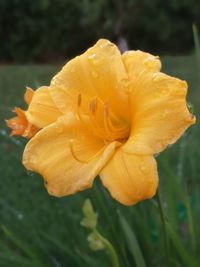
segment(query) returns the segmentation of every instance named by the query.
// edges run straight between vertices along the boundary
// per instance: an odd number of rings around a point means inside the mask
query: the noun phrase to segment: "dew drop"
[[[155,82],[160,80],[160,77],[159,73],[154,73],[152,76],[153,81]]]
[[[141,190],[137,189],[135,190],[135,194],[139,200],[141,198],[142,194]]]
[[[30,159],[31,164],[36,164],[38,160],[37,156],[33,155],[32,155]]]
[[[147,174],[150,172],[150,169],[148,165],[147,166],[144,162],[140,164],[140,169],[142,173]]]
[[[75,73],[75,68],[73,67],[71,67],[70,70],[71,73]]]
[[[97,57],[96,53],[94,53],[88,56],[89,61],[90,60],[92,60],[96,58]]]
[[[167,117],[165,116],[169,115],[169,110],[165,109],[162,114],[163,117]]]
[[[60,108],[65,109],[66,108],[66,104],[64,102],[60,102],[59,105]]]
[[[17,216],[18,219],[21,220],[23,219],[24,215],[22,213],[18,213]]]
[[[6,136],[7,134],[5,130],[0,130],[0,134],[3,136]]]
[[[88,58],[92,63],[94,65],[100,65],[102,62],[102,57],[101,59],[100,55],[98,55],[95,53],[94,53],[90,55],[89,54]]]
[[[98,74],[94,71],[91,72],[91,73],[94,78],[98,78]]]
[[[148,68],[150,68],[154,67],[154,60],[153,62],[152,58],[149,58],[144,61],[144,65]]]
[[[56,131],[59,135],[60,134],[63,132],[63,127],[59,126],[56,127]]]
[[[30,176],[34,176],[34,172],[30,171],[26,171],[27,175]]]

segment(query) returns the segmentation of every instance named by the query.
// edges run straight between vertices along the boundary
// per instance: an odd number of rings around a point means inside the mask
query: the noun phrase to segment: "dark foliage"
[[[193,21],[200,27],[200,9],[199,0],[170,0],[166,1],[158,0],[151,1],[147,0],[81,0],[77,1],[65,0],[36,0],[32,1],[24,0],[1,0],[0,5],[0,62],[27,62],[34,61],[53,62],[71,57],[80,53],[99,38],[104,37],[116,41],[120,36],[124,36],[132,49],[140,49],[147,50],[154,53],[181,54],[190,51],[193,47],[192,32],[191,28]]]

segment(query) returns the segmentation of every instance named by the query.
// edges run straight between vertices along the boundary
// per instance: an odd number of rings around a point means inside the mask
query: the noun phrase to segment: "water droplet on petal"
[[[38,160],[37,156],[33,155],[32,155],[30,159],[31,164],[36,164]]]
[[[88,56],[89,61],[90,60],[92,60],[96,58],[97,57],[96,53],[94,53]]]
[[[63,132],[63,127],[61,126],[57,126],[56,128],[56,132],[59,134]]]
[[[98,74],[94,71],[91,72],[91,73],[94,78],[98,78]]]
[[[73,65],[70,69],[71,74],[72,73],[75,73],[75,67]]]
[[[34,176],[34,172],[30,171],[27,170],[26,172],[28,176]]]
[[[114,44],[109,42],[105,42],[99,46],[102,50],[104,48],[114,47]]]
[[[165,109],[162,114],[163,117],[167,117],[165,116],[169,115],[169,110]]]
[[[102,59],[98,53],[98,55],[95,53],[94,53],[90,55],[89,54],[88,58],[91,62],[93,65],[100,65],[102,63]]]
[[[148,174],[150,172],[150,168],[146,163],[142,162],[141,161],[140,167],[140,171],[144,174]]]
[[[137,188],[135,188],[134,195],[137,199],[140,199],[142,194],[141,195],[141,190],[140,190]]]

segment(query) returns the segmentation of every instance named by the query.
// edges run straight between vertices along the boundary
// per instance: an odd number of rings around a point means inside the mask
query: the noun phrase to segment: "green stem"
[[[160,216],[161,223],[163,235],[164,241],[165,256],[166,266],[167,267],[171,266],[169,264],[169,253],[168,242],[167,238],[166,227],[164,215],[162,204],[160,197],[159,191],[157,191],[157,193],[155,197],[157,201],[158,207],[159,212]]]
[[[98,201],[101,208],[104,214],[105,218],[110,226],[111,232],[115,240],[120,251],[119,251],[121,255],[123,258],[124,265],[128,267],[130,266],[125,254],[122,246],[118,238],[118,234],[116,233],[115,228],[113,225],[113,223],[112,219],[111,219],[106,207],[103,200],[101,194],[100,196],[98,188],[95,184],[94,189],[94,190],[96,197],[97,201]]]
[[[102,242],[104,244],[105,248],[107,251],[111,259],[112,265],[114,267],[120,267],[120,266],[117,254],[112,244],[106,239],[95,229],[94,231],[95,233]]]

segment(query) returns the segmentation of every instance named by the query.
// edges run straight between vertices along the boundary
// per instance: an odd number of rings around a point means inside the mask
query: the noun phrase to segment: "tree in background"
[[[167,1],[157,0],[152,1],[146,0],[82,0],[78,1],[64,0],[37,0],[33,1],[19,0],[0,1],[0,62],[22,62],[41,61],[45,62],[62,60],[73,56],[80,53],[99,38],[103,37],[123,44],[125,50],[128,42],[131,49],[140,49],[155,53],[173,54],[188,53],[193,49],[193,43],[191,26],[194,21],[200,27],[200,9],[199,0],[171,0]]]

